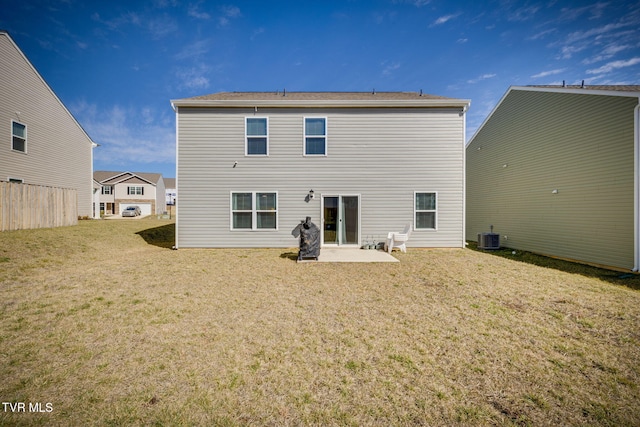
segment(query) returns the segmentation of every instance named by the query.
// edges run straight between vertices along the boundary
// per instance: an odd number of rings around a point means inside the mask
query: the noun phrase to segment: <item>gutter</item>
[[[289,99],[281,100],[203,100],[186,99],[170,100],[174,110],[178,107],[221,107],[252,108],[256,107],[285,108],[297,107],[322,108],[366,108],[385,107],[389,108],[394,107],[398,108],[409,107],[431,108],[446,107],[457,107],[462,108],[466,111],[470,104],[470,100],[454,99],[444,99],[414,100],[377,100],[373,101],[369,100],[293,100]]]
[[[634,263],[633,272],[638,272],[640,268],[640,96],[638,99],[638,103],[634,109]]]

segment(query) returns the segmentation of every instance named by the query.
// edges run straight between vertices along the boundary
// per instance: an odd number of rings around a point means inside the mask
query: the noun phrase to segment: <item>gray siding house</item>
[[[92,176],[93,150],[95,144],[14,42],[7,32],[0,31],[0,126],[2,137],[0,147],[0,181],[8,181],[45,186],[76,189],[77,193],[77,216],[82,217],[93,217],[93,196],[94,192]]]
[[[367,242],[382,242],[390,231],[401,231],[407,223],[414,227],[408,247],[464,247],[464,169],[465,115],[470,101],[407,92],[365,93],[325,92],[240,92],[216,94],[172,101],[177,123],[177,189],[180,196],[177,205],[176,247],[180,248],[197,247],[295,247],[298,243],[291,233],[307,216],[320,228],[322,246],[357,247]]]
[[[476,241],[478,233],[489,231],[490,224],[500,236],[502,246],[627,270],[637,270],[639,266],[640,143],[639,138],[639,114],[640,86],[533,86],[510,88],[467,145],[467,215],[466,236],[468,240]]]

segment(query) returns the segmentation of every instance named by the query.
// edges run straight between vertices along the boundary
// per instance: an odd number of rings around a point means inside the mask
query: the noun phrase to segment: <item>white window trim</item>
[[[113,195],[113,186],[109,185],[104,185],[100,188],[102,188],[101,195]],[[109,192],[106,192],[105,189],[109,188]]]
[[[28,132],[27,125],[21,122],[15,120],[11,120],[11,126],[10,130],[11,136],[11,150],[14,152],[23,154],[27,154],[28,152]],[[16,123],[22,126],[24,126],[25,130],[24,145],[24,151],[17,150],[13,148],[13,140],[14,136],[13,129],[13,124]]]
[[[244,122],[245,124],[245,156],[255,157],[265,157],[269,156],[269,117],[263,116],[245,116]],[[248,142],[249,138],[254,137],[254,138],[262,136],[255,136],[257,135],[249,136],[247,133],[247,125],[248,119],[266,119],[266,135],[263,137],[266,137],[266,154],[248,154]]]
[[[273,232],[279,230],[279,196],[277,191],[268,190],[264,191],[239,191],[231,191],[229,197],[229,223],[230,231],[237,232]],[[239,193],[250,193],[252,196],[252,207],[251,211],[252,217],[252,228],[233,228],[233,212],[250,212],[247,210],[233,210],[233,194]],[[275,194],[276,200],[276,210],[257,210],[256,195],[259,193],[270,193]],[[276,218],[276,228],[257,228],[257,212],[275,212]]]
[[[328,156],[328,116],[303,116],[303,156],[314,157],[324,157]],[[315,135],[306,135],[306,119],[324,119],[325,123],[325,132],[324,136],[325,142],[325,147],[324,154],[306,154],[306,141],[307,137],[313,138],[317,138],[321,136]]]
[[[414,223],[413,228],[414,231],[438,231],[438,221],[439,217],[438,213],[439,203],[439,197],[437,191],[414,191],[413,200],[413,219]],[[422,194],[427,193],[435,194],[436,202],[436,209],[432,210],[420,210],[416,209],[416,198],[417,194]],[[435,216],[434,224],[434,228],[418,228],[417,225],[418,224],[417,219],[417,212],[434,212]]]
[[[142,196],[144,195],[144,186],[140,185],[141,186],[130,185],[128,186],[127,187],[127,195],[131,195]],[[130,191],[135,188],[136,189],[141,189],[141,191],[139,194],[137,191],[134,193]]]

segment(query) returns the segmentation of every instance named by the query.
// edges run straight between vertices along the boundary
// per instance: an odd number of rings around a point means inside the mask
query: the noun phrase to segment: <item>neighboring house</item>
[[[180,198],[177,208],[176,246],[180,248],[195,247],[294,247],[299,243],[291,233],[307,216],[320,228],[322,246],[358,246],[371,241],[382,242],[390,231],[400,231],[410,222],[414,228],[408,247],[464,247],[464,171],[465,114],[470,101],[405,92],[382,93],[304,92],[290,93],[242,92],[217,94],[171,101],[177,117],[177,185]]]
[[[8,181],[45,186],[76,189],[77,195],[77,217],[93,217],[93,188],[92,177],[93,149],[96,145],[6,32],[0,30],[0,135],[0,181]]]
[[[166,205],[175,205],[177,196],[176,183],[176,178],[164,178],[165,187],[166,201]]]
[[[502,246],[589,263],[636,271],[640,265],[639,241],[640,167],[639,112],[640,86],[530,86],[510,88],[467,145],[467,239],[476,241],[478,233],[488,232],[491,224],[500,235]]]
[[[94,179],[101,184],[100,205],[100,210],[103,215],[119,215],[129,206],[135,205],[140,207],[143,215],[160,214],[165,211],[165,185],[162,175],[157,173],[95,171]]]

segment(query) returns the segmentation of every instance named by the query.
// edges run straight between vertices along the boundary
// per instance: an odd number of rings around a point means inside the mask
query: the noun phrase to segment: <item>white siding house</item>
[[[90,217],[94,215],[93,208],[92,152],[95,144],[14,42],[7,32],[0,31],[0,136],[0,181],[10,181],[43,186],[75,189],[77,194],[77,217]]]
[[[491,224],[500,235],[502,246],[626,270],[639,270],[640,259],[640,86],[514,86],[509,89],[473,137],[467,148],[467,240],[477,240],[478,233],[488,232]]]
[[[177,206],[176,246],[180,248],[195,247],[293,247],[298,244],[291,231],[308,216],[320,228],[323,246],[358,246],[371,241],[382,241],[389,231],[399,231],[410,222],[414,229],[408,247],[464,247],[464,168],[465,114],[470,101],[405,92],[383,93],[291,93],[241,92],[216,94],[172,101],[177,123],[177,187],[180,197]]]

